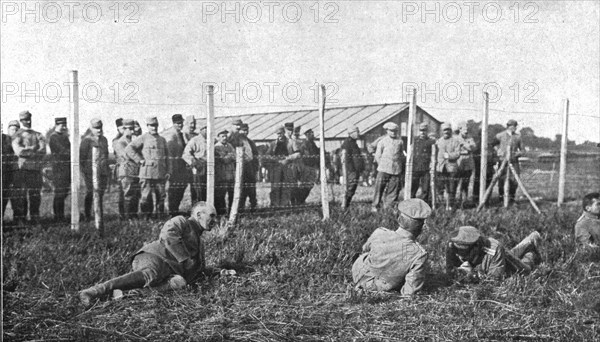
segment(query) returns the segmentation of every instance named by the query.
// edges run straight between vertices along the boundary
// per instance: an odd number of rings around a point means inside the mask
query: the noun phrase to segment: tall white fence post
[[[330,219],[329,200],[327,182],[327,178],[325,158],[325,117],[326,95],[326,89],[324,85],[320,85],[320,104],[319,108],[320,138],[319,136],[320,144],[320,170],[321,192],[321,197],[323,216],[323,220]]]
[[[483,94],[483,108],[481,128],[481,149],[479,177],[480,184],[479,189],[479,204],[482,205],[485,203],[485,196],[487,180],[488,146],[488,130],[489,108],[489,95],[486,91]]]
[[[567,153],[568,131],[569,100],[565,98],[564,102],[562,126],[562,131],[561,148],[560,157],[559,180],[559,184],[557,204],[559,206],[563,205],[564,199],[564,195],[566,175],[567,161]]]
[[[410,99],[408,120],[406,128],[407,140],[407,158],[405,174],[405,186],[404,199],[411,198],[412,188],[413,164],[413,134],[414,122],[416,115],[417,108],[416,104],[416,100],[417,90],[413,88],[412,93]]]
[[[70,80],[70,118],[71,132],[70,136],[71,140],[70,161],[71,175],[71,229],[75,232],[79,232],[80,226],[79,196],[80,178],[80,172],[79,147],[80,143],[79,122],[79,95],[78,72],[75,70],[69,72]]]
[[[207,187],[206,192],[207,203],[214,206],[215,170],[214,172],[215,163],[214,140],[214,86],[209,84],[207,92],[208,97],[207,124]]]

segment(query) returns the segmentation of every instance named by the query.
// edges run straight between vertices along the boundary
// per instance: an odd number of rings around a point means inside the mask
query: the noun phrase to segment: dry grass
[[[437,211],[420,240],[430,253],[431,267],[428,285],[423,294],[414,300],[405,300],[394,294],[361,294],[350,290],[352,258],[372,231],[379,226],[393,227],[393,219],[385,214],[371,215],[367,205],[357,205],[342,213],[335,207],[331,222],[321,222],[316,211],[243,218],[239,226],[228,230],[225,225],[206,236],[208,264],[237,270],[237,276],[209,277],[179,293],[159,293],[148,290],[129,292],[121,301],[103,300],[88,310],[81,308],[75,297],[78,290],[130,270],[127,257],[144,243],[155,238],[161,222],[107,223],[108,238],[101,240],[88,229],[81,235],[72,235],[66,227],[41,227],[4,233],[3,248],[3,338],[8,341],[86,341],[90,340],[213,341],[229,340],[250,341],[330,341],[384,341],[535,340],[591,341],[600,339],[600,319],[595,305],[600,299],[600,253],[576,253],[571,234],[579,209],[575,207],[559,210],[545,205],[542,219],[523,204],[520,208],[488,209],[477,215],[472,211],[458,212],[454,215]],[[544,263],[530,276],[514,276],[501,284],[486,283],[467,285],[452,284],[443,275],[445,237],[455,226],[472,224],[511,246],[533,229],[540,229],[545,240]]]

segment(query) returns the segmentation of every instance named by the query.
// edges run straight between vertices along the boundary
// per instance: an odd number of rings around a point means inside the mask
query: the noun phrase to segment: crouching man
[[[390,291],[400,289],[402,295],[409,297],[420,291],[424,283],[426,264],[429,255],[420,244],[416,242],[416,238],[421,234],[425,220],[431,213],[431,209],[427,203],[419,199],[409,199],[398,203],[400,214],[398,218],[399,228],[395,231],[384,228],[377,228],[362,247],[363,252],[354,263],[352,270],[353,279],[356,288],[372,291]]]
[[[517,273],[529,273],[542,261],[538,248],[542,237],[537,231],[530,234],[513,248],[509,251],[498,241],[492,238],[482,236],[477,228],[469,226],[464,226],[455,230],[450,239],[446,253],[446,270],[449,277],[462,276],[463,280],[472,281],[484,276],[497,280],[502,280],[505,276]]]
[[[580,247],[587,248],[587,247],[596,248],[600,247],[600,193],[592,193],[585,195],[582,201],[583,207],[583,212],[581,217],[577,221],[575,225],[575,238],[577,243]]]
[[[216,223],[216,211],[214,207],[203,202],[198,202],[192,207],[190,219],[183,216],[177,216],[167,221],[161,230],[158,240],[144,246],[133,256],[132,265],[132,272],[91,287],[80,292],[79,297],[84,306],[89,306],[94,299],[105,294],[110,294],[114,290],[127,290],[145,287],[150,287],[160,290],[179,290],[195,279],[205,268],[204,246],[201,237],[203,231],[210,231]]]

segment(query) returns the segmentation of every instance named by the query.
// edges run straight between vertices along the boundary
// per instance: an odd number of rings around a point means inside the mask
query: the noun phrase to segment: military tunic
[[[185,148],[188,142],[186,135],[182,132],[178,132],[173,126],[162,133],[162,136],[166,139],[169,156],[168,169],[170,176],[168,183],[167,192],[168,204],[170,213],[175,213],[179,211],[179,206],[187,186],[192,180],[192,174],[190,169],[182,157]]]
[[[425,273],[428,255],[421,245],[416,242],[413,234],[401,228],[395,231],[384,228],[377,228],[363,246],[363,254],[358,257],[352,268],[353,280],[356,286],[375,291],[388,291],[400,289],[402,295],[409,296],[413,295],[422,289],[425,279]]]
[[[141,136],[136,138],[127,146],[126,151],[128,157],[140,165],[140,169],[139,174],[141,190],[141,212],[149,216],[153,211],[153,204],[157,214],[164,212],[164,204],[166,195],[165,188],[165,183],[168,166],[167,162],[169,155],[166,140],[158,134],[145,133]],[[156,195],[157,199],[156,203],[153,203],[152,192]]]
[[[215,145],[215,180],[214,203],[218,215],[225,215],[231,207],[233,202],[233,198],[236,166],[235,161],[236,157],[234,147],[229,143],[223,144],[218,141]],[[228,197],[228,205],[226,204],[225,199],[226,194]]]
[[[206,201],[206,193],[207,179],[206,175],[207,171],[207,140],[206,136],[199,134],[188,141],[188,142],[183,151],[182,158],[192,170],[194,196],[200,201]]]
[[[355,139],[347,137],[342,144],[341,147],[343,157],[341,161],[346,167],[347,179],[343,180],[346,182],[345,197],[344,201],[346,206],[349,205],[354,195],[357,188],[359,179],[365,168],[365,165],[362,153]]]
[[[437,159],[437,170],[438,178],[442,186],[439,191],[446,191],[448,198],[450,208],[453,208],[456,194],[456,190],[458,183],[457,172],[458,174],[458,164],[457,162],[460,156],[460,143],[456,137],[451,136],[448,138],[442,137],[437,140],[436,144],[438,148]],[[444,153],[448,153],[448,158],[444,158]]]
[[[83,176],[86,187],[86,191],[84,207],[86,218],[88,220],[91,216],[91,212],[94,192],[93,175],[93,164],[94,162],[92,156],[93,147],[98,147],[98,154],[96,162],[98,169],[98,193],[101,198],[107,188],[110,171],[108,164],[108,142],[105,136],[86,135],[82,139],[79,152],[80,154],[80,169]]]
[[[423,138],[419,136],[415,138],[413,146],[413,171],[411,189],[411,197],[414,199],[420,186],[421,192],[420,198],[426,202],[429,202],[430,182],[430,171],[432,148],[436,141],[427,137]]]
[[[589,246],[600,247],[600,219],[599,217],[588,212],[584,212],[575,225],[575,238],[577,242],[580,246]]]
[[[59,133],[54,131],[49,135],[48,143],[52,156],[52,169],[54,189],[54,196],[53,207],[55,218],[63,220],[64,216],[65,200],[69,192],[71,184],[70,149],[70,142],[67,133]]]
[[[129,158],[126,150],[132,139],[124,135],[117,140],[113,145],[115,154],[117,159],[116,172],[119,183],[123,192],[123,198],[124,214],[126,218],[132,218],[137,216],[140,195],[139,172],[139,164]]]
[[[492,144],[496,147],[497,155],[500,163],[506,159],[507,159],[507,151],[510,145],[511,155],[510,162],[515,170],[516,174],[520,174],[520,166],[518,160],[523,150],[522,141],[521,137],[518,133],[511,134],[511,131],[506,130],[497,134]],[[518,185],[518,184],[512,173],[510,173],[509,182],[509,193],[508,195],[511,202],[515,200],[514,199]],[[509,167],[507,166],[500,175],[498,181],[498,190],[501,199],[504,195],[504,184],[505,184]]]
[[[375,190],[372,207],[377,208],[381,204],[383,195],[386,195],[382,206],[391,207],[398,199],[399,194],[404,178],[404,168],[405,160],[403,152],[403,141],[399,138],[394,139],[387,135],[378,142],[375,154],[375,160],[378,164],[376,181],[375,182]]]
[[[27,210],[28,204],[31,217],[35,220],[39,217],[39,210],[41,202],[41,191],[43,183],[41,171],[43,167],[43,158],[46,153],[46,144],[44,138],[41,133],[29,128],[21,127],[12,138],[12,147],[15,154],[18,158],[17,163],[17,170],[14,175],[13,183],[15,188],[14,195],[14,218],[23,220],[27,214]]]
[[[201,238],[202,228],[197,222],[187,219],[182,216],[176,216],[166,222],[163,226],[159,235],[159,240],[145,245],[133,256],[133,258],[143,253],[147,253],[157,257],[164,263],[166,263],[171,271],[170,274],[177,274],[183,276],[187,282],[193,281],[205,268],[205,255],[204,244]],[[146,274],[147,284],[152,283],[159,283],[166,279],[169,274],[164,274],[155,269],[142,269]],[[195,264],[190,268],[184,267],[184,262],[189,259],[193,260]]]
[[[294,161],[298,160],[301,156],[298,146],[295,141],[284,137],[283,141],[275,140],[270,143],[265,157],[270,167],[269,176],[271,184],[270,201],[272,207],[282,207],[291,205],[292,194],[292,190],[297,187],[297,174],[298,168]]]
[[[4,216],[4,212],[9,200],[13,199],[14,193],[14,179],[15,171],[17,167],[17,158],[14,154],[12,146],[12,138],[6,134],[2,134],[2,217]],[[16,204],[13,201],[12,205]]]

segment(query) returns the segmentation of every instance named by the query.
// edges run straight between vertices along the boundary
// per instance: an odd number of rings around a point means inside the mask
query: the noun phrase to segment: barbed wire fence
[[[304,161],[317,158],[322,165],[322,156],[304,155],[299,161],[282,164],[282,156],[258,155],[259,167],[250,179],[242,179],[244,184],[240,191],[239,214],[241,218],[263,212],[290,213],[300,213],[309,210],[316,210],[326,202],[341,205],[344,197],[346,180],[343,176],[343,168],[335,151],[328,151],[326,165],[316,170],[305,165]],[[542,151],[526,150],[517,163],[520,179],[534,201],[560,202],[580,199],[586,193],[600,190],[600,153],[574,152],[565,156],[566,169],[562,195],[560,194],[561,164],[561,148],[553,146]],[[65,209],[68,213],[72,187],[59,180],[66,175],[55,170],[65,170],[59,164],[68,164],[66,169],[74,167],[70,160],[57,161],[54,155],[48,154],[38,161],[42,180],[40,217],[31,217],[31,208],[29,218],[39,222],[50,222],[54,215],[53,198],[56,193],[67,193]],[[3,210],[4,216],[16,228],[23,228],[32,225],[24,219],[13,220],[14,204],[21,205],[28,196],[25,191],[16,187],[13,181],[16,171],[17,158],[3,155],[3,201],[8,203],[7,210]],[[166,198],[153,197],[153,218],[164,219],[169,212],[168,207],[170,190],[179,190],[184,192],[178,211],[185,212],[191,208],[193,179],[182,182],[168,182]],[[121,187],[116,177],[108,177],[106,189],[102,198],[103,210],[102,216],[109,221],[123,219]],[[371,203],[374,195],[373,185],[376,171],[372,156],[368,151],[361,156],[368,168],[361,175],[353,203]],[[471,155],[476,160],[465,198],[457,190],[456,199],[469,200],[476,203],[480,198],[477,187],[479,166],[477,160],[482,160],[481,141],[476,141],[477,147]],[[430,198],[436,202],[436,207],[441,208],[449,194],[441,192],[443,176],[434,172]],[[230,178],[227,182],[217,181],[213,187],[219,198],[223,192],[231,197],[234,186]],[[494,156],[496,150],[487,150],[488,182],[498,167],[498,160]],[[539,112],[527,114],[560,118],[561,113]],[[82,200],[87,190],[82,181],[77,189]],[[567,117],[578,116],[600,120],[597,116],[567,113]],[[79,212],[85,214],[85,201],[78,200]],[[213,167],[224,163],[225,159],[215,156]],[[496,185],[489,205],[495,205],[494,199],[500,185]],[[525,200],[523,190],[517,189],[517,200]],[[417,124],[409,113],[409,122],[407,126],[415,128]],[[231,200],[226,200],[226,210],[232,209]],[[410,196],[402,190],[399,198],[403,199]],[[411,168],[414,164],[409,158],[405,168]],[[557,123],[557,131],[560,131],[560,120],[552,120]],[[326,100],[322,94],[323,114]],[[411,106],[415,111],[416,100],[412,100]],[[512,113],[499,109],[489,109],[493,111]],[[156,207],[156,203],[163,203],[163,208]],[[93,161],[85,160],[77,163],[89,163]],[[88,221],[91,215],[82,215]],[[422,196],[420,188],[416,196]],[[474,112],[482,112],[475,109],[468,109]],[[404,181],[411,177],[402,176]],[[75,90],[70,94],[79,94]],[[240,165],[239,159],[235,165]],[[253,198],[256,193],[255,204]]]

